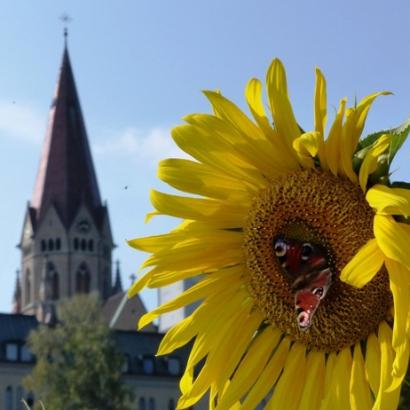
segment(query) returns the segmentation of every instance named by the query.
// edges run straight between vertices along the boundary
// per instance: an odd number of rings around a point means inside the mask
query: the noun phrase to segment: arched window
[[[84,288],[84,293],[89,293],[90,291],[90,274],[88,270],[86,270],[83,277],[84,283],[83,290]]]
[[[24,293],[25,297],[25,304],[29,304],[31,301],[31,274],[29,269],[27,269],[25,275],[25,289]]]
[[[79,240],[78,238],[74,238],[73,244],[74,248],[74,250],[78,250],[79,248]]]
[[[13,410],[13,389],[11,386],[7,386],[6,390],[5,391],[5,410]]]
[[[146,410],[146,404],[145,399],[144,397],[140,397],[138,406],[138,410]]]
[[[46,282],[45,284],[46,290],[46,294],[43,296],[47,299],[54,300],[58,300],[59,298],[59,275],[53,263],[48,261],[47,266]]]
[[[89,239],[88,244],[88,250],[91,252],[93,252],[94,248],[94,241],[91,239]]]
[[[81,239],[81,250],[84,251],[85,251],[87,246],[86,245],[86,241],[83,237],[83,239]]]
[[[149,400],[148,410],[155,410],[155,399],[151,397]]]
[[[46,251],[47,247],[46,242],[43,238],[43,240],[41,240],[41,250],[42,252]]]
[[[49,239],[48,242],[48,249],[49,251],[53,251],[54,249],[54,241],[51,239]]]
[[[85,263],[82,263],[79,268],[76,274],[76,292],[79,293],[89,293],[90,291],[90,285],[91,279],[89,271]]]
[[[56,238],[55,243],[56,250],[60,250],[61,248],[61,240],[60,238]]]

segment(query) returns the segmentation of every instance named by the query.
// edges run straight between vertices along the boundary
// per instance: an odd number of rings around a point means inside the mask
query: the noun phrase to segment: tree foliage
[[[25,387],[33,392],[37,398],[43,402],[47,410],[98,410],[102,409],[111,410],[126,410],[130,408],[131,398],[131,393],[121,380],[121,371],[124,361],[122,356],[117,350],[109,328],[102,316],[100,304],[97,295],[78,295],[64,302],[60,305],[58,313],[59,323],[54,327],[49,327],[42,325],[30,334],[28,344],[36,358],[36,363],[31,374],[24,381]]]

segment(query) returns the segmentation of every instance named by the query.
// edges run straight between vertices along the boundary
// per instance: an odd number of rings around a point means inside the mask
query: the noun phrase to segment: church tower
[[[22,313],[35,314],[41,321],[54,310],[57,302],[78,293],[98,292],[104,301],[112,294],[111,275],[111,254],[114,247],[107,207],[102,201],[100,195],[81,109],[67,47],[65,46],[55,93],[50,109],[48,125],[32,200],[28,204],[23,226],[23,230],[19,246],[21,250],[21,271],[19,280],[20,292],[20,308]]]

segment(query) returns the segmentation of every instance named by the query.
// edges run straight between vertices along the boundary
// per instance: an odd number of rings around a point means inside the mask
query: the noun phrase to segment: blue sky
[[[166,231],[174,223],[166,218],[158,218],[147,225],[143,222],[145,213],[151,210],[147,195],[151,187],[167,189],[156,180],[156,163],[162,158],[181,155],[169,136],[169,130],[181,122],[184,115],[193,112],[210,112],[200,89],[217,89],[244,108],[243,90],[248,79],[255,76],[263,79],[271,58],[280,57],[286,66],[291,97],[298,120],[306,130],[312,127],[312,102],[315,66],[321,67],[328,80],[328,102],[333,108],[344,95],[352,101],[377,90],[391,90],[395,94],[377,101],[370,115],[366,129],[372,131],[397,125],[410,115],[410,4],[407,0],[330,2],[323,0],[300,1],[182,0],[169,1],[137,0],[111,1],[107,0],[69,1],[44,0],[33,2],[17,0],[2,2],[0,18],[0,160],[1,214],[0,249],[1,264],[0,311],[10,311],[16,269],[20,263],[20,253],[15,247],[19,240],[27,202],[31,199],[49,107],[54,90],[63,49],[62,24],[57,18],[66,11],[73,19],[69,27],[69,49],[91,144],[102,197],[107,200],[117,248],[113,257],[121,259],[124,284],[129,284],[129,275],[137,270],[144,257],[126,246],[125,239]],[[394,165],[396,179],[410,179],[408,159],[410,148],[408,143]],[[142,294],[148,308],[156,303],[155,291]]]

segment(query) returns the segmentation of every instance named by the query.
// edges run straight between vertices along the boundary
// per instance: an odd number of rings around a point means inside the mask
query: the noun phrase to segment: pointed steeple
[[[113,295],[119,293],[120,293],[123,291],[121,278],[120,269],[120,262],[118,259],[116,262],[115,279],[115,281],[112,289],[112,293]]]
[[[98,225],[103,208],[93,164],[85,126],[81,109],[67,47],[65,45],[59,77],[54,98],[50,109],[48,129],[46,135],[34,192],[31,207],[35,209],[37,222],[42,218],[50,205],[54,205],[65,226],[68,227],[71,223],[81,204],[86,205]]]
[[[20,271],[18,269],[16,272],[16,277],[15,288],[13,298],[13,308],[12,312],[15,313],[21,313],[21,298],[22,294],[21,289],[20,275]]]

